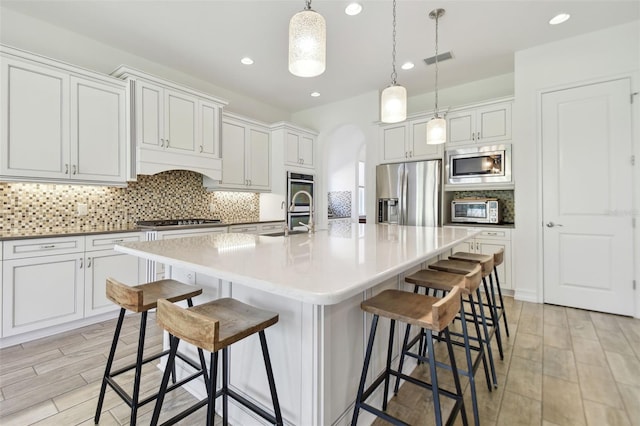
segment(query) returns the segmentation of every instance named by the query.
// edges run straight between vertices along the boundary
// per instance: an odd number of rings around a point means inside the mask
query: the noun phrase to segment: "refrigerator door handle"
[[[401,183],[401,208],[400,212],[401,212],[399,221],[401,225],[406,225],[408,222],[408,204],[407,200],[408,192],[408,174],[407,167],[403,166],[402,176]]]

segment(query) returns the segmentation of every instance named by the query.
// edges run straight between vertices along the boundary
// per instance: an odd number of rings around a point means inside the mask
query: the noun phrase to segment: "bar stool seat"
[[[185,309],[164,300],[159,300],[156,319],[159,325],[170,334],[170,352],[150,425],[157,425],[166,393],[171,370],[174,365],[179,341],[183,340],[211,353],[209,381],[207,383],[207,397],[163,423],[163,425],[174,424],[205,405],[207,406],[207,425],[214,425],[215,400],[218,396],[222,396],[223,425],[228,425],[228,397],[232,398],[270,422],[279,425],[283,424],[281,412],[277,396],[264,330],[278,322],[278,314],[260,309],[231,298],[223,298]],[[256,333],[259,334],[273,405],[274,414],[270,413],[230,389],[228,385],[228,346]],[[218,353],[222,349],[222,388],[217,392],[217,375]]]
[[[109,300],[121,307],[119,316],[103,378],[94,420],[96,424],[99,422],[107,384],[131,407],[130,426],[136,425],[138,408],[156,399],[157,393],[139,401],[142,365],[168,354],[169,350],[161,351],[144,359],[144,346],[147,316],[149,310],[156,308],[158,299],[162,298],[174,302],[186,300],[188,304],[192,306],[192,298],[201,294],[203,289],[169,279],[160,280],[135,286],[128,286],[112,278],[108,278],[106,284],[106,295]],[[127,310],[141,315],[136,362],[115,371],[111,371],[125,314]],[[203,356],[200,352],[200,365],[181,355],[182,359],[197,371],[176,384],[175,373],[173,387],[179,386],[202,375],[206,370]],[[134,385],[131,395],[126,391],[115,381],[115,377],[135,368]]]
[[[436,425],[443,425],[440,401],[440,394],[455,400],[454,406],[446,423],[451,425],[460,411],[464,425],[468,424],[464,405],[464,401],[448,328],[460,309],[460,287],[455,286],[445,298],[440,298],[397,290],[386,290],[373,297],[362,302],[361,309],[372,314],[373,318],[351,425],[356,426],[359,415],[359,410],[363,409],[393,424],[405,424],[401,420],[386,413],[389,381],[391,375],[413,384],[432,390]],[[411,377],[391,369],[395,324],[396,320],[425,329],[427,336],[428,357],[419,354],[415,357],[430,365],[431,383]],[[365,390],[365,384],[378,322],[380,316],[391,319],[385,371]],[[449,365],[436,361],[433,345],[432,332],[442,332],[448,349]],[[436,367],[451,369],[456,389],[455,393],[438,387]],[[366,403],[366,399],[384,382],[383,402],[381,410]]]

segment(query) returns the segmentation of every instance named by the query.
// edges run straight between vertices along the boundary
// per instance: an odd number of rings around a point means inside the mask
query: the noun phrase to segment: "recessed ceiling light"
[[[570,18],[570,14],[566,13],[560,13],[555,16],[549,20],[549,24],[553,25],[557,25],[565,22]]]
[[[406,62],[400,67],[404,70],[409,70],[415,67],[414,63],[409,61],[410,62]]]
[[[313,97],[319,97],[320,95],[320,93],[318,92],[312,92],[310,95]]]
[[[243,57],[241,60],[241,63],[245,65],[252,65],[254,62],[251,58],[247,57]]]
[[[345,9],[345,13],[350,16],[354,16],[360,14],[363,8],[361,4],[357,2],[353,2],[349,4],[348,4]]]

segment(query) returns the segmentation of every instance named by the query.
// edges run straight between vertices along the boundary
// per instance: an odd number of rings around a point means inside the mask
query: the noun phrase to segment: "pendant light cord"
[[[391,75],[392,85],[395,86],[396,84],[397,74],[395,66],[396,60],[396,0],[393,0],[393,20],[392,43],[392,71]]]
[[[306,5],[305,10],[311,10],[311,0],[306,0]]]
[[[438,117],[438,70],[439,72],[438,63],[438,30],[439,14],[437,11],[435,18],[436,25],[435,46],[435,116]]]

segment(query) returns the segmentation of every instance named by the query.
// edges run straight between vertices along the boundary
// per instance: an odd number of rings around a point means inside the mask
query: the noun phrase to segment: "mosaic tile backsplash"
[[[118,227],[132,226],[136,221],[173,218],[215,218],[227,222],[247,222],[259,220],[259,194],[251,193],[207,192],[203,186],[201,175],[193,172],[177,170],[149,176],[139,174],[137,182],[130,182],[126,188],[77,185],[25,183],[0,183],[0,231],[21,230],[38,230],[59,228]],[[77,203],[88,204],[88,216],[77,216]]]
[[[472,197],[491,198],[495,198],[499,200],[502,211],[502,218],[504,223],[515,223],[515,214],[514,191],[510,190],[486,190],[480,191],[458,191],[454,192],[453,198],[468,198]]]
[[[336,217],[351,217],[351,211],[352,195],[351,191],[332,191],[328,193],[328,213]]]

